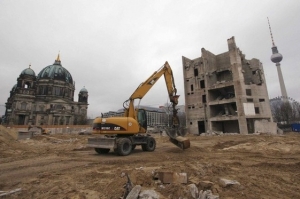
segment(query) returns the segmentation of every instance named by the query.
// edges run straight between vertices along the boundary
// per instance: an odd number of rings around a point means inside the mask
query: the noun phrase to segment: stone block
[[[225,187],[229,186],[230,185],[240,185],[240,183],[238,181],[234,180],[229,180],[224,178],[220,178],[219,181],[220,186]]]
[[[188,180],[187,173],[183,173],[169,172],[157,172],[155,176],[157,176],[159,180],[163,183],[181,183],[186,184]]]

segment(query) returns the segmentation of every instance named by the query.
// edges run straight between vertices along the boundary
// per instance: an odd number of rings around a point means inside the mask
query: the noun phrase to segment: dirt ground
[[[139,146],[128,156],[117,156],[113,152],[103,155],[97,154],[94,150],[85,147],[89,135],[64,134],[48,135],[37,135],[29,140],[16,141],[16,131],[7,129],[0,125],[0,191],[8,191],[21,188],[21,191],[3,198],[66,198],[78,199],[119,198],[125,193],[124,185],[127,181],[126,177],[121,177],[122,172],[128,173],[132,182],[136,185],[141,185],[143,190],[155,190],[160,197],[173,199],[182,198],[191,199],[192,195],[188,190],[188,185],[194,183],[200,190],[208,189],[200,182],[207,181],[214,183],[210,188],[214,194],[226,199],[239,198],[300,198],[300,134],[288,133],[280,136],[260,135],[195,136],[191,135],[186,136],[191,140],[191,148],[183,151],[168,141],[168,137],[154,135],[157,142],[156,150],[152,152],[143,152]],[[152,178],[152,171],[186,172],[188,176],[188,184],[161,184]],[[219,182],[220,177],[237,181],[241,184],[226,187],[222,187]]]

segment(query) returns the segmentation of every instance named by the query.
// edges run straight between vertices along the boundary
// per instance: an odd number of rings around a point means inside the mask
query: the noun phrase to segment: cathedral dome
[[[21,72],[21,75],[28,75],[35,76],[35,73],[30,67],[25,69]]]
[[[88,91],[85,87],[83,88],[78,92],[82,93],[80,92],[84,92],[88,93]]]
[[[41,70],[37,77],[38,80],[43,79],[48,79],[59,80],[64,81],[68,83],[73,84],[73,80],[71,75],[68,70],[63,67],[60,60],[59,55],[58,56],[53,65],[50,65]]]

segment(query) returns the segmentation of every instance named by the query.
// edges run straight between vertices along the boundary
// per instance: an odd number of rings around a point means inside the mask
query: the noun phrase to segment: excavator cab
[[[138,109],[137,112],[137,117],[139,125],[145,129],[146,131],[147,129],[147,119],[146,110],[144,109]]]

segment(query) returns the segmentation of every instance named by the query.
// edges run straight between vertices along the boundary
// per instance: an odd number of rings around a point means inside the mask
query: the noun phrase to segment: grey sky
[[[201,1],[189,0],[182,1],[174,0],[125,0],[104,1],[92,0],[87,1],[79,0],[25,0],[1,0],[0,5],[0,94],[0,115],[4,114],[4,105],[12,88],[21,72],[31,63],[31,67],[37,75],[44,67],[53,64],[59,51],[62,64],[71,74],[76,84],[76,89],[74,99],[78,101],[78,92],[84,85],[89,92],[89,103],[88,116],[93,117],[100,115],[100,113],[121,108],[124,101],[130,96],[137,86],[167,61],[172,67],[178,92],[181,96],[179,104],[184,104],[184,97],[182,67],[182,56],[193,59],[201,56],[202,47],[216,54],[227,51],[227,39],[234,36],[238,47],[246,54],[246,59],[257,58],[263,63],[270,99],[281,95],[275,64],[270,61],[272,45],[267,22],[269,16],[275,42],[283,58],[281,65],[288,95],[294,99],[300,101],[299,87],[300,83],[299,55],[300,43],[300,0],[253,0],[249,1],[231,0],[222,1],[212,0]],[[163,77],[143,99],[141,104],[155,106],[162,105],[167,102],[167,92]]]

